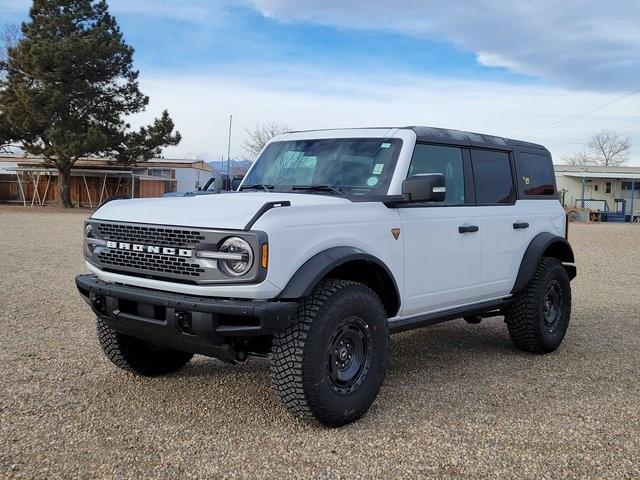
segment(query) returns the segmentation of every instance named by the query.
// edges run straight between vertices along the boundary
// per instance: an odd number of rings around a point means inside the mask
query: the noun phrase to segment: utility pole
[[[230,160],[231,162],[230,153],[231,140],[232,126],[232,115],[230,115],[229,124],[228,144],[227,161],[227,180],[229,183],[228,188],[230,191],[230,183],[231,185],[229,174],[230,176]]]

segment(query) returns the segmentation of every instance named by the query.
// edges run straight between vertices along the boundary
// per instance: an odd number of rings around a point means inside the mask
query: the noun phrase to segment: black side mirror
[[[430,173],[426,174],[415,174],[403,181],[402,186],[402,194],[406,197],[409,202],[441,202],[445,200],[446,195],[445,176],[439,173]]]

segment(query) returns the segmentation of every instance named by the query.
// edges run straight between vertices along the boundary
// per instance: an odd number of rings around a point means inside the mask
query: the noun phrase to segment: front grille
[[[127,248],[113,248],[105,245],[96,247],[88,261],[99,268],[110,272],[160,280],[200,285],[204,284],[238,282],[254,282],[260,271],[259,263],[255,261],[251,271],[241,279],[231,279],[219,270],[216,260],[195,256],[198,250],[214,250],[229,236],[238,235],[247,240],[255,252],[259,251],[260,241],[255,233],[237,232],[199,228],[147,224],[121,223],[91,219],[87,222],[93,227],[93,233],[96,238],[112,242],[130,244]],[[179,249],[191,250],[191,256],[184,256],[179,253]],[[174,249],[175,255],[161,251],[163,247]],[[148,249],[155,246],[154,250]]]
[[[147,244],[160,246],[179,247],[193,247],[197,245],[205,238],[201,231],[148,226],[116,224],[110,223],[98,223],[97,228],[100,237],[106,240]]]
[[[126,268],[130,268],[163,274],[171,274],[181,276],[187,276],[198,277],[200,274],[205,273],[205,269],[200,265],[191,262],[187,259],[179,257],[111,249],[106,249],[98,254],[98,258],[104,265],[116,270],[120,267]]]

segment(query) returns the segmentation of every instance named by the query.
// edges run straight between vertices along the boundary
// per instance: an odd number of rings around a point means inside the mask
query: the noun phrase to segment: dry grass
[[[0,477],[43,478],[176,478],[181,477],[236,478],[378,478],[424,476],[447,477],[551,477],[634,478],[640,477],[640,225],[572,225],[571,239],[577,255],[579,276],[574,282],[573,319],[564,345],[548,356],[527,355],[514,350],[500,318],[469,326],[460,320],[396,336],[392,342],[391,365],[382,392],[369,414],[355,424],[335,431],[305,425],[288,415],[270,388],[266,365],[255,363],[234,367],[200,356],[179,374],[153,379],[137,378],[118,371],[103,357],[96,342],[93,316],[75,291],[73,276],[84,269],[81,253],[81,225],[86,213],[0,206]]]

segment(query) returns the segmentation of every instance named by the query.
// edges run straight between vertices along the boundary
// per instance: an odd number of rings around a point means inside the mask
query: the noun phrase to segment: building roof
[[[174,159],[154,158],[144,162],[138,162],[136,166],[141,167],[164,168],[193,168],[210,172],[214,169],[207,163],[201,160],[195,159]]]
[[[620,166],[592,166],[588,165],[584,166],[562,165],[553,165],[557,175],[584,178],[582,177],[595,178],[618,179],[624,180],[631,179],[640,180],[640,167]]]
[[[633,174],[637,173],[640,174],[640,167],[626,166],[603,166],[581,165],[554,164],[554,168],[556,172],[569,172],[592,173],[609,173],[613,174],[618,173],[629,173]]]
[[[118,162],[114,159],[106,158],[81,158],[75,164],[73,169],[88,169],[92,168],[109,169],[135,169],[152,167],[155,168],[193,168],[206,171],[211,172],[212,168],[204,161],[197,159],[174,159],[154,158],[144,162],[138,162],[133,165],[124,165]],[[0,156],[0,166],[10,164],[21,167],[46,167],[44,157],[24,155],[6,154]]]
[[[198,162],[202,160],[197,159],[185,159],[173,158],[169,159],[161,158],[152,158],[147,161],[147,163],[163,163],[186,164],[192,164]]]

